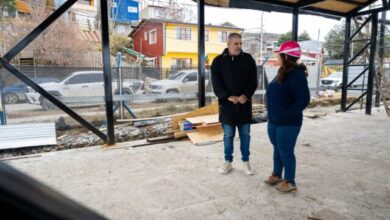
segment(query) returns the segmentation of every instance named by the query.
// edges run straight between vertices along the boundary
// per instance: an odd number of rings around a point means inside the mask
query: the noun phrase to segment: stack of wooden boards
[[[203,145],[217,142],[222,141],[223,137],[223,131],[220,123],[218,119],[218,103],[215,103],[202,108],[201,108],[189,113],[182,115],[172,117],[172,127],[174,134],[175,138],[181,138],[187,136],[193,144],[198,145]],[[190,125],[193,129],[188,129]]]

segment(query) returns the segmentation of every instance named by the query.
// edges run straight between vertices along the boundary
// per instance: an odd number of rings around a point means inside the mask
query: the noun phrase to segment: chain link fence
[[[197,68],[173,69],[164,69],[144,67],[122,67],[120,68],[112,68],[112,84],[115,118],[119,120],[129,119],[134,117],[141,118],[151,118],[159,116],[191,111],[198,107],[198,91]],[[93,68],[62,67],[52,66],[39,66],[26,72],[33,80],[76,112],[96,125],[101,125],[105,123],[105,108],[103,74],[101,69]],[[55,121],[62,117],[69,118],[64,112],[60,110],[24,83],[20,81],[4,69],[0,69],[2,77],[5,81],[3,92],[6,116],[8,124],[15,124],[48,121]],[[277,67],[265,66],[264,71],[261,65],[257,67],[259,83],[254,99],[254,103],[264,103],[264,86],[276,76]],[[313,97],[318,89],[318,66],[308,66],[309,76],[308,80]],[[206,105],[216,99],[213,92],[210,77],[210,70],[206,69],[205,81],[206,93]]]

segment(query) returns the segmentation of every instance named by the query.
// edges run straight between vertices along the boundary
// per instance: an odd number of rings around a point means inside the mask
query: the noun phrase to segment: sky
[[[223,23],[227,21],[241,28],[245,28],[245,32],[260,32],[261,22],[261,16],[263,12],[263,32],[272,33],[282,34],[292,30],[292,15],[287,13],[264,12],[256,10],[240,9],[215,7],[205,6],[205,22],[206,24],[210,23],[216,25]],[[299,17],[299,26],[298,28],[299,34],[306,30],[312,39],[323,41],[330,30],[336,25],[341,25],[342,20],[329,19],[321,16],[301,15]],[[197,14],[197,3],[191,0],[176,0],[188,8],[191,8],[195,17]],[[388,13],[388,20],[390,16]]]
[[[261,15],[263,14],[263,31],[269,33],[285,33],[292,30],[292,15],[284,13],[266,12],[256,11],[258,10],[234,9],[230,9],[211,7],[205,7],[205,23],[220,24],[227,21],[237,26],[245,29],[245,32],[260,32],[261,22]],[[341,20],[328,19],[323,17],[307,15],[300,15],[298,19],[299,22],[298,26],[299,34],[306,30],[311,38],[317,40],[319,35],[320,41],[323,41],[327,34],[332,28],[334,25],[341,24]]]

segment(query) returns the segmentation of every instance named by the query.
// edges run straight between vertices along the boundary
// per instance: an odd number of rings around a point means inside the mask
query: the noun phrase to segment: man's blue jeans
[[[224,139],[223,137],[224,145],[224,149],[225,161],[233,162],[234,142],[234,140],[236,128],[237,127],[239,132],[240,142],[240,148],[242,157],[242,161],[249,161],[249,157],[250,153],[249,149],[250,141],[250,123],[246,124],[238,125],[234,126],[223,123],[222,122],[222,126],[224,131]]]
[[[270,140],[274,147],[274,152],[273,157],[274,163],[273,170],[273,174],[281,178],[283,169],[284,167],[284,179],[290,183],[295,185],[296,160],[294,153],[295,144],[301,128],[300,126],[283,126],[275,125],[271,123],[268,123],[268,133]]]

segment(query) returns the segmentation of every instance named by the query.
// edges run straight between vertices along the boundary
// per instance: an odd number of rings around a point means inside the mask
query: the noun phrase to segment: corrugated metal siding
[[[0,125],[0,149],[8,149],[25,147],[29,147],[47,145],[55,145],[57,144],[55,128],[55,123],[36,123],[32,124],[8,125]]]

